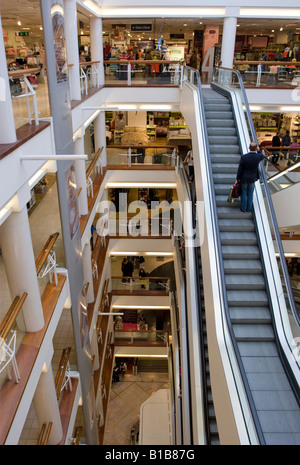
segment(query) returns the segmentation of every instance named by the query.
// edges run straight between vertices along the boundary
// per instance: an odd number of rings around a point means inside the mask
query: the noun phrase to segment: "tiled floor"
[[[108,407],[108,412],[106,424],[106,430],[104,440],[104,445],[129,445],[131,429],[139,420],[140,408],[143,402],[160,389],[169,388],[169,379],[167,374],[153,373],[138,373],[137,375],[125,374],[119,382],[112,384]]]

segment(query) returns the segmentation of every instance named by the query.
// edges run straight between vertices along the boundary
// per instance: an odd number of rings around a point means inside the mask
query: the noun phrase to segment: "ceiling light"
[[[21,21],[18,21],[18,23],[17,23],[20,27],[21,25]]]
[[[145,188],[149,188],[174,189],[177,187],[176,183],[162,183],[156,182],[158,183],[152,182],[153,183],[145,182],[109,182],[106,184],[106,188],[140,188],[144,187]]]
[[[281,27],[280,30],[281,32],[283,29],[283,27]]]
[[[43,30],[43,27],[41,25],[40,30]]]

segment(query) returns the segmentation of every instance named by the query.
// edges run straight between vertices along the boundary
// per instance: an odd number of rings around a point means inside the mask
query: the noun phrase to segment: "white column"
[[[86,183],[86,169],[84,160],[75,160],[74,167],[75,165],[75,173],[77,186],[77,190],[81,188],[81,191],[78,198],[79,210],[80,215],[84,215],[88,214],[88,201]],[[84,137],[78,137],[74,143],[74,150],[75,154],[85,154],[84,143]]]
[[[90,30],[91,52],[91,61],[97,61],[101,62],[97,65],[99,84],[100,86],[104,84],[104,75],[103,52],[103,43],[102,22],[101,18],[92,17],[90,21]]]
[[[53,423],[48,441],[48,445],[56,445],[63,439],[63,433],[59,409],[54,381],[51,365],[47,370],[42,372],[34,395],[33,401],[40,429],[45,422],[47,428],[49,422]]]
[[[87,293],[86,298],[88,304],[92,302],[94,302],[94,292],[93,281],[92,270],[91,253],[90,244],[86,243],[83,249],[82,255],[83,261],[83,266],[84,282],[89,284]]]
[[[101,154],[102,166],[107,166],[106,140],[106,135],[105,116],[105,112],[103,111],[102,110],[94,121],[94,129],[95,147],[95,151],[96,151],[103,146],[103,150]]]
[[[78,33],[77,26],[76,0],[64,0],[64,9],[65,13],[64,18],[65,30],[65,34],[67,53],[67,60],[68,64],[72,64],[74,66],[69,67],[70,93],[71,95],[71,100],[81,100],[80,78],[79,63]]]
[[[30,229],[26,205],[20,212],[11,213],[1,227],[1,248],[11,296],[13,298],[18,295],[21,297],[24,291],[28,294],[23,306],[23,317],[26,331],[31,332],[39,331],[44,325],[44,319],[37,276]]]
[[[0,144],[12,143],[16,141],[16,134],[15,125],[12,102],[11,98],[9,82],[7,67],[6,62],[6,58],[4,42],[2,31],[2,27],[1,16],[0,17],[0,83],[0,118],[1,122],[0,127]]]
[[[223,30],[221,55],[222,67],[229,68],[231,69],[233,65],[234,53],[235,48],[236,30],[237,18],[233,17],[228,17],[224,19]]]

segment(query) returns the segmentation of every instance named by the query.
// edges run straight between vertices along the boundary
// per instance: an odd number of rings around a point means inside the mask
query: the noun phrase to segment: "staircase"
[[[230,205],[227,200],[230,187],[235,181],[241,153],[231,104],[227,98],[210,89],[203,89],[204,107],[206,119],[217,208],[217,212],[224,268],[228,306],[233,329],[240,353],[266,444],[300,444],[300,423],[299,406],[288,381],[276,346],[264,276],[257,240],[256,230],[252,213],[241,213],[239,200]]]
[[[137,371],[139,373],[168,373],[168,360],[166,359],[154,359],[140,358],[139,360],[138,358]]]

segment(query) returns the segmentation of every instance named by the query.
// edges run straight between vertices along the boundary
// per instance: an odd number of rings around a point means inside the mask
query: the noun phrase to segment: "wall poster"
[[[66,182],[68,193],[67,191],[68,200],[69,220],[71,239],[72,240],[76,232],[79,227],[79,215],[77,199],[77,192],[74,163],[66,172]]]
[[[64,12],[62,7],[58,4],[54,4],[51,8],[51,12],[53,33],[54,45],[54,49],[56,64],[56,69],[57,81],[58,83],[62,82],[67,81],[68,77],[67,70],[67,62],[65,41],[64,30]]]

